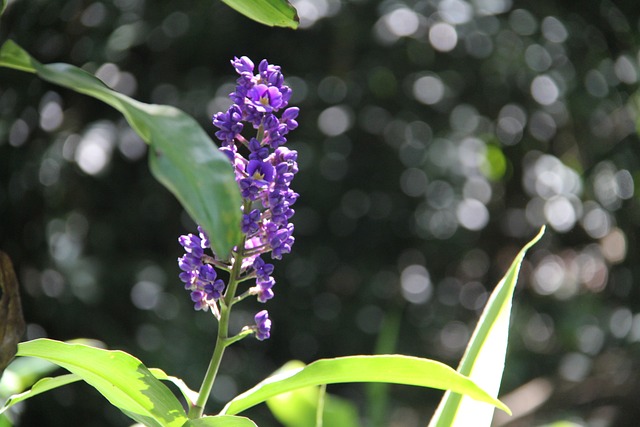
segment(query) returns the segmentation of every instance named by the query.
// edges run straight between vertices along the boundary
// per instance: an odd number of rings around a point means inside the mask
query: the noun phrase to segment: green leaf
[[[458,372],[472,379],[492,396],[497,397],[499,390],[504,368],[508,338],[508,333],[513,293],[516,285],[521,264],[528,249],[540,240],[545,230],[544,225],[537,235],[521,249],[506,273],[493,291],[481,316],[472,336],[458,368]],[[488,405],[471,400],[458,394],[446,392],[429,425],[431,427],[462,427],[471,425],[479,427],[489,427],[493,418],[494,408]]]
[[[7,1],[5,0],[0,0],[0,16],[2,15],[7,5]]]
[[[296,29],[299,24],[299,20],[296,9],[286,0],[221,0],[226,4],[249,18],[265,25],[272,26],[286,27]]]
[[[225,415],[223,416],[209,416],[187,421],[182,427],[258,427],[254,422],[247,418],[234,416]]]
[[[271,398],[265,402],[276,419],[286,427],[315,427],[319,400],[322,393],[319,386],[311,386],[280,394]],[[322,416],[323,426],[358,427],[359,423],[357,410],[354,404],[348,401],[326,393],[324,397],[324,406]],[[290,361],[277,371],[276,374],[294,370],[299,370],[305,366],[301,361]]]
[[[80,381],[83,379],[75,374],[67,374],[56,377],[50,377],[44,378],[36,382],[30,390],[9,397],[2,408],[0,408],[0,415],[12,406],[18,403],[45,392],[74,382]]]
[[[368,421],[372,427],[381,427],[385,425],[389,406],[389,384],[381,383],[369,383],[366,387],[366,391],[367,399],[366,404]],[[375,349],[375,354],[385,354],[396,352],[398,338],[401,325],[401,307],[393,307],[386,313],[381,326],[380,332],[377,338]]]
[[[180,403],[166,386],[159,382],[138,359],[122,351],[111,351],[78,344],[72,344],[46,339],[32,340],[18,344],[18,356],[38,357],[64,368],[80,377],[108,399],[111,404],[136,421],[148,426],[159,427],[159,426],[180,427],[188,420]]]
[[[0,49],[0,66],[36,73],[42,79],[93,97],[106,103],[121,112],[134,130],[150,145],[149,160],[151,170],[156,179],[172,192],[192,218],[208,232],[214,252],[224,259],[241,239],[240,218],[241,198],[231,165],[226,156],[219,152],[209,137],[193,118],[175,107],[142,103],[110,89],[100,80],[83,70],[68,64],[41,64],[9,39]]]
[[[196,402],[198,395],[196,391],[192,390],[188,387],[184,381],[179,378],[172,376],[167,375],[163,370],[156,368],[149,368],[150,372],[158,379],[162,381],[167,381],[171,382],[178,387],[185,399],[188,405],[191,406]]]
[[[459,393],[467,394],[475,399],[490,403],[506,411],[509,409],[501,402],[489,395],[468,378],[460,374],[448,366],[436,361],[401,355],[377,355],[373,356],[352,356],[318,360],[302,368],[272,376],[230,401],[222,410],[221,414],[236,414],[279,394],[305,387],[326,384],[354,382],[383,382],[427,387],[445,390],[449,389]]]

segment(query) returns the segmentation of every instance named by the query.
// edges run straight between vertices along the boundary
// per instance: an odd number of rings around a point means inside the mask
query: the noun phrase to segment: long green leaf
[[[82,378],[75,374],[66,374],[56,377],[49,377],[43,378],[35,383],[32,388],[22,393],[10,396],[7,400],[2,408],[0,408],[0,415],[12,406],[18,403],[40,394],[68,384],[82,380]]]
[[[480,386],[494,397],[498,395],[504,368],[508,338],[508,333],[513,293],[516,285],[521,264],[528,249],[540,240],[545,230],[544,225],[537,235],[521,249],[504,276],[493,291],[481,316],[472,336],[458,368],[458,372],[471,378]],[[464,427],[468,426],[481,427],[489,427],[493,418],[494,408],[489,405],[478,402],[448,391],[444,396],[429,425],[431,427]]]
[[[213,248],[220,257],[226,257],[240,240],[240,214],[241,199],[230,162],[218,151],[209,137],[193,118],[176,108],[163,105],[145,104],[112,90],[94,76],[79,68],[66,64],[42,65],[16,44],[9,40],[0,49],[0,66],[33,73],[45,80],[101,100],[121,112],[134,130],[150,145],[149,156],[150,168],[156,179],[172,192],[192,218],[208,232]]]
[[[299,23],[296,9],[286,0],[221,0],[226,4],[247,17],[265,25],[272,26],[286,27],[296,29]]]
[[[5,0],[0,0],[0,16],[2,15],[6,7],[7,3],[7,1]]]
[[[355,427],[359,426],[358,414],[356,406],[351,402],[327,393],[318,386],[311,386],[280,394],[271,398],[266,401],[268,407],[276,419],[285,427],[317,427],[318,407],[322,412],[322,425],[326,426]],[[299,370],[305,366],[301,361],[289,361],[275,373],[277,374],[293,370]],[[324,405],[318,403],[323,399]]]
[[[39,339],[18,344],[18,356],[27,356],[41,358],[64,368],[80,377],[108,399],[111,404],[136,421],[148,426],[159,427],[180,427],[186,422],[187,418],[182,406],[169,389],[160,383],[138,359],[122,351],[110,351],[78,344],[71,344],[48,339]]]
[[[234,416],[225,415],[223,416],[209,416],[187,421],[183,427],[258,427],[254,422],[247,418]]]
[[[326,384],[353,382],[383,382],[427,387],[445,390],[450,389],[496,406],[508,412],[508,408],[503,403],[489,395],[468,378],[460,374],[448,366],[436,361],[401,355],[377,355],[375,356],[352,356],[318,360],[302,368],[272,376],[230,401],[222,410],[221,414],[237,414],[276,395],[305,387]]]

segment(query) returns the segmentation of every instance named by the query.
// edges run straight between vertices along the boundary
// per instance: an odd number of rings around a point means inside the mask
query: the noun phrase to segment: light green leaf
[[[234,416],[225,415],[223,416],[209,416],[187,421],[182,427],[258,427],[254,422],[247,418]]]
[[[322,392],[318,386],[310,386],[274,396],[265,402],[276,419],[286,427],[315,427],[319,400]],[[358,427],[359,423],[357,410],[354,404],[348,401],[327,393],[324,397],[324,405],[322,417],[323,426]],[[299,370],[305,366],[301,361],[290,361],[277,371],[276,374],[293,370]]]
[[[72,374],[68,374],[55,377],[46,377],[36,382],[30,390],[9,397],[2,408],[0,408],[0,415],[12,406],[20,402],[40,394],[68,384],[83,380],[78,375]]]
[[[193,118],[175,107],[142,103],[110,89],[100,80],[83,70],[68,64],[41,64],[16,44],[9,40],[0,49],[0,66],[36,73],[43,79],[93,97],[106,103],[121,112],[134,130],[150,145],[149,160],[151,170],[156,179],[172,192],[192,218],[208,232],[214,250],[218,256],[225,258],[241,239],[240,220],[241,198],[231,165],[227,158],[216,149],[215,145]]]
[[[221,0],[226,4],[249,18],[265,25],[271,26],[288,27],[294,29],[298,28],[299,20],[296,9],[286,0]]]
[[[490,396],[472,381],[446,365],[436,361],[401,355],[376,355],[374,356],[352,356],[318,360],[302,368],[272,376],[230,401],[222,410],[221,414],[236,414],[279,394],[305,387],[327,384],[354,382],[383,382],[427,387],[445,390],[449,389],[459,393],[467,394],[475,399],[490,403],[506,411],[509,409],[501,402]]]
[[[18,344],[18,356],[27,356],[41,358],[64,368],[80,377],[108,399],[111,404],[136,421],[151,427],[180,427],[186,422],[187,418],[182,406],[169,389],[160,383],[138,359],[122,351],[110,351],[78,344],[72,344],[46,339],[32,340]]]
[[[537,235],[528,243],[520,251],[504,276],[493,291],[481,316],[458,368],[458,372],[472,379],[493,397],[497,397],[504,369],[513,293],[516,285],[521,264],[528,249],[540,240],[545,230],[544,225]],[[493,418],[494,408],[489,405],[478,402],[448,391],[444,396],[428,427],[463,427],[472,425],[479,427],[489,427]]]
[[[198,396],[197,392],[189,388],[184,381],[179,378],[172,376],[167,375],[163,370],[156,368],[149,368],[150,372],[158,379],[162,381],[167,381],[171,382],[176,385],[183,395],[185,399],[189,406],[193,405],[196,401]]]

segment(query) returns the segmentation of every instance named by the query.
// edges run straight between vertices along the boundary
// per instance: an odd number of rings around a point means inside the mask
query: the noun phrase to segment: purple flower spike
[[[198,227],[198,235],[189,234],[178,238],[186,253],[178,261],[181,270],[179,277],[189,291],[196,310],[211,309],[218,318],[224,306],[218,306],[227,286],[218,277],[213,265],[231,273],[230,279],[240,283],[249,278],[255,278],[255,286],[249,289],[249,295],[255,295],[258,301],[263,303],[274,297],[274,265],[264,261],[262,255],[270,253],[272,259],[281,259],[282,255],[289,253],[295,240],[293,236],[293,224],[289,222],[294,213],[292,207],[299,195],[290,188],[295,175],[298,171],[297,152],[284,147],[289,132],[297,128],[298,108],[288,106],[292,91],[286,84],[280,67],[263,60],[256,64],[245,56],[233,58],[231,62],[238,76],[235,89],[229,96],[233,103],[226,111],[215,114],[212,121],[217,130],[214,135],[221,141],[220,149],[230,161],[242,198],[242,219],[239,225],[244,235],[243,251],[234,248],[234,259],[226,260],[215,255],[205,255],[205,251],[212,252],[210,239],[202,228]],[[269,339],[271,323],[265,310],[256,315],[256,325],[252,327],[258,340]]]
[[[254,318],[256,324],[255,329],[256,338],[261,341],[269,338],[270,336],[271,325],[271,321],[268,316],[268,312],[266,310],[262,310],[255,315]]]

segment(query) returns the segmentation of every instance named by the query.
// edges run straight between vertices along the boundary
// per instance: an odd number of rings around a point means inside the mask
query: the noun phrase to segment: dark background
[[[300,171],[292,187],[301,194],[294,217],[296,242],[293,253],[276,263],[276,297],[266,304],[274,323],[270,341],[246,340],[228,350],[208,411],[212,414],[230,398],[256,383],[287,360],[373,353],[384,324],[386,351],[434,358],[456,366],[486,298],[520,248],[546,222],[549,231],[525,261],[516,294],[511,338],[502,390],[529,392],[517,401],[535,407],[531,413],[511,418],[510,426],[534,426],[561,420],[592,426],[635,426],[640,418],[638,360],[640,352],[639,225],[640,148],[636,133],[640,8],[634,0],[577,2],[488,0],[358,1],[298,0],[303,26],[297,31],[257,25],[218,1],[70,0],[14,0],[0,21],[0,40],[13,39],[43,63],[68,62],[94,72],[113,87],[142,101],[175,105],[189,112],[213,137],[212,114],[226,108],[235,77],[228,60],[243,55],[281,65],[300,111],[300,128],[290,135],[290,148],[299,150]],[[0,248],[12,256],[21,284],[28,339],[44,336],[63,340],[86,336],[127,351],[198,388],[212,350],[216,324],[210,316],[194,310],[177,277],[178,236],[196,229],[177,202],[148,172],[145,147],[117,112],[93,99],[51,85],[25,73],[0,68]],[[122,426],[129,421],[86,385],[76,384],[34,399],[24,406],[19,425]],[[389,410],[383,426],[425,426],[442,393],[392,385]],[[368,412],[363,385],[330,386],[329,391],[356,401],[365,425]],[[236,313],[233,327],[238,330],[260,306],[250,303]],[[277,425],[263,406],[247,413],[262,426]]]

